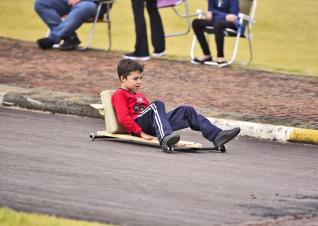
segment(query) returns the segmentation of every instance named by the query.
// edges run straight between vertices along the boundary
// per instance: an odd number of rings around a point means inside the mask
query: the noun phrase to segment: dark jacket
[[[238,16],[239,10],[239,0],[208,0],[208,11],[211,11],[213,15],[212,19],[213,21],[220,20],[225,20],[225,18],[227,14],[234,14]]]

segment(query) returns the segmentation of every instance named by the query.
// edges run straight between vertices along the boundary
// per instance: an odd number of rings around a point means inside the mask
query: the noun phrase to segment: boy
[[[130,134],[144,138],[149,140],[157,137],[161,146],[174,146],[180,139],[180,135],[172,131],[174,131],[190,127],[192,130],[201,131],[205,138],[213,142],[214,146],[218,147],[223,145],[231,140],[239,134],[241,128],[235,128],[231,130],[222,130],[210,123],[208,119],[196,112],[192,106],[181,106],[167,113],[166,114],[164,102],[156,100],[150,104],[143,94],[137,92],[141,85],[143,66],[136,61],[128,59],[124,59],[119,62],[117,69],[118,75],[121,82],[121,87],[115,91],[112,97],[112,104],[115,110],[119,122]]]

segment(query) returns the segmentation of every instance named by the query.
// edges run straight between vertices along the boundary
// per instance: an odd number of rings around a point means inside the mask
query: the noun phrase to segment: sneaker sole
[[[221,64],[217,64],[217,66],[221,68],[224,67],[228,67],[230,65],[227,63],[223,63]]]
[[[217,144],[214,145],[217,147],[218,147],[223,145],[227,143],[233,139],[239,134],[241,129],[240,128],[236,128],[238,129],[234,130],[232,134],[225,140],[221,141]]]
[[[218,63],[213,61],[208,61],[204,62],[205,65],[218,66]]]
[[[190,62],[193,64],[197,65],[201,65],[202,63],[192,60]]]
[[[161,58],[165,57],[165,53],[161,53],[157,54],[158,53],[153,53],[151,56],[151,57],[156,58]]]
[[[149,56],[145,57],[140,57],[126,56],[124,54],[123,58],[126,59],[136,60],[139,61],[137,60],[142,61],[146,61],[151,59]]]
[[[170,146],[172,146],[176,144],[180,141],[180,136],[173,136],[175,137],[171,137],[167,142],[167,145]]]

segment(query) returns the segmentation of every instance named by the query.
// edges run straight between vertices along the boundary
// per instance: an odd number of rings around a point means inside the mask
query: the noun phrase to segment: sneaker
[[[179,142],[180,139],[180,135],[176,133],[175,134],[174,132],[170,134],[165,136],[162,140],[161,142],[161,146],[168,146],[170,147],[174,145]]]
[[[60,46],[59,49],[62,50],[67,51],[71,50],[75,50],[79,45],[82,42],[78,39],[77,35],[72,35],[71,37],[67,38],[65,38],[63,42]]]
[[[133,53],[128,53],[124,55],[123,58],[126,59],[137,60],[141,61],[145,61],[150,60],[150,56],[137,56]]]
[[[155,53],[157,52],[152,53],[152,57],[155,58],[161,58],[165,56],[165,52],[163,51],[161,52]]]
[[[37,44],[39,48],[44,49],[51,49],[55,43],[55,42],[50,39],[51,38],[45,37],[47,38],[42,38],[37,40]]]
[[[237,127],[230,130],[221,130],[216,136],[213,141],[213,143],[215,147],[219,147],[223,145],[231,140],[237,136],[240,132],[240,128],[238,127]]]

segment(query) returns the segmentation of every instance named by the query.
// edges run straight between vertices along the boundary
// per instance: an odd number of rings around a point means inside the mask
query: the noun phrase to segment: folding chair
[[[228,66],[233,63],[237,55],[239,44],[240,39],[243,38],[247,40],[249,45],[249,60],[241,64],[246,65],[251,63],[253,55],[252,48],[252,34],[251,32],[252,26],[255,22],[254,18],[257,4],[257,0],[240,0],[240,12],[238,16],[239,18],[238,27],[237,31],[229,28],[225,29],[224,34],[227,37],[236,37],[235,44],[231,58],[228,62]],[[197,40],[194,35],[190,52],[191,59],[194,59],[195,48]],[[214,34],[214,28],[208,25],[204,31],[208,34]],[[199,10],[198,11],[198,18],[201,18],[206,14]],[[211,65],[215,66],[215,62],[205,62],[205,64]]]
[[[187,26],[186,30],[183,31],[170,34],[166,34],[165,37],[172,37],[185,35],[189,33],[191,28],[191,24],[190,17],[198,15],[196,14],[190,14],[188,5],[187,0],[158,0],[157,3],[158,10],[159,9],[168,8],[172,8],[176,15],[186,20]],[[178,5],[180,5],[183,4],[184,6],[184,12],[180,12],[177,8]]]
[[[82,48],[80,49],[82,50],[86,50],[89,46],[90,45],[94,35],[96,28],[96,23],[99,22],[103,22],[107,24],[108,42],[108,46],[105,51],[109,51],[111,48],[111,43],[112,45],[111,38],[111,29],[110,10],[115,0],[100,0],[98,6],[97,11],[95,17],[87,21],[86,23],[93,23],[89,33],[89,36],[85,46]]]

